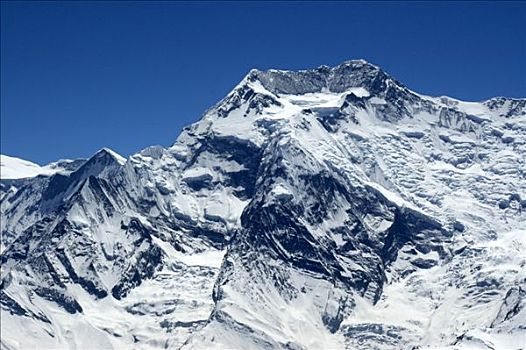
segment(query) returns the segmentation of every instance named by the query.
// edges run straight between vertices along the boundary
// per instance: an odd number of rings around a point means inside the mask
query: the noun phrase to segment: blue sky
[[[171,145],[184,126],[200,118],[202,112],[227,94],[251,68],[304,69],[326,64],[336,65],[347,59],[363,58],[380,66],[413,90],[432,95],[447,95],[468,100],[480,100],[499,95],[526,97],[526,4],[519,2],[371,2],[198,2],[5,2],[1,3],[1,152],[43,164],[59,158],[87,157],[105,145],[126,156],[152,144]]]

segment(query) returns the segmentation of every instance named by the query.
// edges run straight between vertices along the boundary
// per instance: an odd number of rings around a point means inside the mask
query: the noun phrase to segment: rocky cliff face
[[[107,148],[86,161],[71,163],[61,172],[13,180],[2,179],[2,346],[6,348],[46,347],[163,348],[358,348],[467,347],[494,348],[519,346],[524,338],[525,243],[526,225],[522,211],[526,206],[526,100],[498,98],[478,103],[464,102],[445,97],[436,98],[415,93],[372,64],[361,60],[301,72],[254,70],[199,121],[185,129],[171,148],[152,146],[125,160]]]

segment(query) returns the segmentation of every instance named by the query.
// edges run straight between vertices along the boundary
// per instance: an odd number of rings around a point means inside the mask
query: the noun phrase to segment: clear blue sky
[[[498,95],[526,97],[526,4],[519,2],[439,2],[375,3],[321,2],[225,2],[186,3],[182,2],[5,2],[1,3],[1,152],[31,160],[42,164],[60,158],[86,157],[106,145],[126,156],[152,144],[170,145],[176,139],[182,127],[200,118],[202,112],[229,92],[251,68],[299,69],[338,64],[347,59],[363,58],[378,65],[414,90],[431,95],[447,95],[468,100],[480,100]]]

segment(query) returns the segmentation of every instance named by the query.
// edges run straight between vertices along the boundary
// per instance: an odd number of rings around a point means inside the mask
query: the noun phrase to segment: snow
[[[301,95],[284,95],[282,98],[292,106],[291,106],[296,113],[305,108],[316,107],[324,108],[325,107],[338,107],[342,104],[345,97],[347,93],[338,93],[324,92],[322,93],[309,93]],[[358,88],[353,90],[359,95],[367,94],[367,90]],[[292,107],[296,105],[296,108]]]
[[[151,278],[136,288],[123,300],[116,300],[110,296],[100,300],[96,300],[77,284],[68,283],[68,291],[83,307],[82,315],[68,313],[54,303],[49,302],[36,295],[30,296],[22,285],[9,289],[6,293],[26,308],[40,310],[51,320],[51,324],[42,324],[26,317],[17,317],[3,310],[0,314],[2,327],[2,345],[24,348],[55,349],[59,348],[74,349],[90,349],[94,347],[104,349],[112,349],[135,348],[137,340],[141,340],[141,349],[156,349],[166,347],[179,348],[188,337],[193,327],[180,327],[168,332],[162,325],[169,327],[174,324],[205,323],[214,305],[211,299],[212,288],[224,255],[225,251],[211,249],[202,253],[186,254],[177,251],[168,243],[154,236],[153,241],[164,251],[165,266]],[[24,277],[13,274],[14,281]]]
[[[353,94],[358,97],[369,97],[370,95],[369,91],[366,88],[362,87],[358,87],[356,88],[350,88],[348,91],[348,92]],[[375,102],[377,101],[376,99]]]
[[[68,173],[64,168],[60,166],[60,163],[70,163],[74,160],[62,159],[59,161],[50,163],[50,164],[43,166],[37,164],[29,161],[14,157],[1,154],[0,157],[0,179],[18,179],[35,177],[41,175],[49,176],[58,173]],[[108,148],[103,148],[96,153],[104,151],[108,153],[116,159],[121,165],[125,163],[126,159],[114,151]]]
[[[29,228],[39,230],[26,242],[19,239],[17,249],[31,256],[43,252],[65,287],[62,291],[82,305],[83,313],[69,314],[56,303],[35,295],[34,286],[48,286],[50,278],[35,265],[11,261],[2,266],[2,276],[11,279],[3,291],[34,316],[16,316],[2,309],[2,347],[25,348],[223,348],[388,349],[419,347],[423,349],[514,349],[523,346],[525,335],[523,327],[524,311],[513,318],[496,317],[521,300],[517,296],[505,301],[508,290],[524,286],[526,257],[524,208],[516,200],[504,209],[498,203],[526,195],[524,152],[526,125],[520,113],[504,118],[500,114],[509,110],[509,101],[496,111],[482,103],[408,93],[390,79],[387,84],[400,94],[395,103],[405,104],[411,115],[397,115],[391,98],[385,94],[371,95],[366,86],[355,86],[337,94],[324,87],[319,92],[295,95],[271,93],[260,82],[246,78],[218,105],[206,112],[202,120],[185,130],[172,147],[152,146],[127,159],[105,148],[96,154],[109,153],[120,165],[108,171],[103,163],[85,171],[94,178],[83,177],[64,194],[42,204],[41,197],[48,185],[48,178],[33,178],[23,191],[13,187],[2,191],[2,230],[10,239],[6,247]],[[343,287],[336,274],[348,278],[371,271],[371,251],[357,246],[348,251],[349,235],[359,223],[367,232],[360,244],[383,239],[393,223],[396,209],[409,208],[441,224],[447,239],[434,230],[428,251],[415,250],[411,241],[399,248],[395,260],[381,267],[386,279],[379,300],[373,304],[374,282],[362,293]],[[310,261],[331,269],[331,263],[341,264],[342,270],[330,277],[290,263],[302,255],[291,251],[277,236],[294,234],[294,230],[272,221],[277,232],[250,232],[258,237],[247,236],[240,217],[246,213],[244,224],[250,224],[249,211],[262,200],[264,210],[302,208],[294,219],[308,232],[304,244],[314,247]],[[119,301],[110,295],[98,300],[73,280],[65,266],[54,254],[62,248],[76,272],[110,290],[119,281],[128,265],[138,266],[137,253],[161,250],[162,261],[151,277],[144,279]],[[44,166],[2,155],[1,179],[17,179],[60,171],[50,165]],[[327,187],[304,188],[307,178],[318,176]],[[334,320],[341,311],[342,323],[334,333],[329,332],[326,320]],[[132,219],[139,221],[145,231],[140,234],[128,229]],[[53,230],[63,218],[71,225],[65,233]],[[345,99],[351,93],[362,100],[351,106]],[[441,120],[441,110],[453,110],[451,120]],[[334,206],[318,208],[325,195]],[[52,323],[39,321],[36,315],[45,315]],[[47,227],[43,217],[53,218]],[[327,246],[326,255],[316,253]],[[252,242],[248,238],[271,240]]]
[[[109,148],[105,147],[103,148],[96,153],[98,153],[104,151],[108,153],[114,157],[118,162],[118,163],[122,165],[126,163],[126,158],[122,156],[116,152]]]
[[[274,186],[270,194],[272,196],[279,200],[287,200],[293,198],[293,194],[289,189],[288,190],[284,184],[276,184],[278,185]]]
[[[38,165],[32,162],[18,158],[5,155],[0,155],[0,179],[16,179],[34,177],[38,175],[45,174],[50,174],[53,172],[50,172]]]
[[[385,99],[374,96],[369,99],[369,101],[371,104],[382,105],[388,104],[387,103]]]

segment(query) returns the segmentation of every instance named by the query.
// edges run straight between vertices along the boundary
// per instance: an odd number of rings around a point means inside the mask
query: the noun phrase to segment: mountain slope
[[[61,172],[64,173],[73,170],[81,164],[84,160],[80,159],[76,160],[62,160],[51,163],[45,166],[40,166],[29,161],[5,155],[0,155],[0,178],[3,180],[12,180],[30,178],[40,175],[50,175]]]
[[[440,347],[519,348],[526,337],[523,325],[526,283],[525,222],[522,211],[525,207],[526,100],[498,98],[476,103],[416,94],[374,65],[358,59],[336,66],[297,72],[252,70],[224,99],[206,112],[201,120],[185,129],[171,148],[149,147],[125,161],[104,149],[70,173],[30,179],[3,192],[2,205],[2,346],[9,349],[34,346],[54,348],[121,347],[160,348],[385,348]]]
[[[41,168],[37,164],[17,158],[4,155],[1,155],[0,162],[0,177],[3,179],[16,179],[21,178],[32,177],[37,175],[41,172]]]

